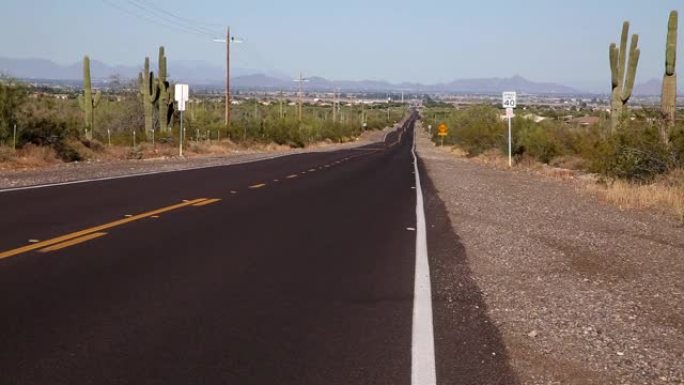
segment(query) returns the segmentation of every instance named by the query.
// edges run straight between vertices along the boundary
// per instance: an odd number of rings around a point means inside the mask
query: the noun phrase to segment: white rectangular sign
[[[506,108],[506,118],[513,118],[515,117],[513,109],[513,108],[508,107],[510,108]]]
[[[185,111],[185,104],[189,99],[189,86],[186,84],[175,84],[175,99],[178,103],[178,111]]]
[[[502,104],[504,108],[516,108],[516,92],[503,92],[503,99]]]

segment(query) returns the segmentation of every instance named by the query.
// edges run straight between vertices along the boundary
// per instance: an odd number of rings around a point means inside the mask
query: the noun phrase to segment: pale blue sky
[[[684,10],[682,0],[573,0],[465,1],[339,0],[242,1],[220,0],[190,1],[166,0],[3,0],[0,28],[0,56],[48,58],[60,63],[75,63],[85,54],[111,64],[138,64],[146,55],[155,56],[158,44],[166,45],[170,64],[175,60],[200,60],[221,66],[225,54],[220,44],[212,43],[207,28],[219,32],[226,23],[247,42],[235,48],[233,65],[292,74],[301,71],[334,79],[377,79],[395,81],[441,82],[461,78],[522,75],[533,80],[561,82],[576,86],[609,84],[608,44],[618,40],[622,21],[631,20],[633,32],[639,33],[642,53],[638,81],[662,76],[667,17],[671,9]],[[191,27],[164,27],[175,15],[198,21]],[[679,37],[679,50],[684,44],[684,36]]]

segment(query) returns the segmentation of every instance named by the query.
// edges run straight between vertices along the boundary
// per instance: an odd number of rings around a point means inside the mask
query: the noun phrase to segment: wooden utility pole
[[[332,118],[333,122],[337,122],[337,90],[334,95],[333,104],[332,102],[333,111]]]
[[[230,48],[231,40],[230,31],[230,27],[227,27],[226,32],[226,68],[225,91],[225,124],[228,129],[230,127],[231,119],[231,106],[230,83]]]
[[[284,117],[283,110],[283,92],[281,91],[279,96],[279,100],[280,110],[279,109],[280,115],[280,117],[281,121]]]
[[[300,75],[298,81],[299,85],[298,96],[298,117],[299,121],[302,121],[302,84],[304,80],[303,75],[300,71]]]

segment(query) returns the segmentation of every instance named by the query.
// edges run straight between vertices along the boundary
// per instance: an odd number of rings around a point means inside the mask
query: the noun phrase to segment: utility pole
[[[332,119],[333,123],[337,121],[337,110],[336,112],[337,106],[337,91],[335,91],[332,105],[333,109]]]
[[[225,39],[213,39],[214,42],[222,43],[226,43],[226,57],[225,80],[225,123],[226,127],[229,127],[231,123],[231,105],[230,82],[230,47],[232,43],[240,43],[243,41],[237,40],[231,36],[230,28],[229,25],[226,29],[226,34]]]
[[[230,33],[230,29],[229,25],[226,29],[226,63],[225,96],[225,124],[228,129],[230,127],[231,119],[231,111],[230,78],[230,39],[231,41]]]
[[[298,116],[300,123],[302,120],[302,96],[303,98],[302,87],[304,82],[308,82],[310,80],[303,78],[302,72],[300,72],[299,78],[294,80],[299,83],[298,86]]]
[[[283,93],[281,89],[279,100],[280,110],[280,118],[282,121],[283,117]]]
[[[300,71],[300,76],[298,81],[299,83],[298,102],[298,118],[300,122],[302,119],[302,88],[303,76],[301,72]]]

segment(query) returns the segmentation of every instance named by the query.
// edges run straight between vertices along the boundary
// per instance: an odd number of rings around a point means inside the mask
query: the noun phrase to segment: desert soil
[[[454,266],[454,270],[467,268],[482,293],[489,317],[501,333],[510,365],[522,384],[684,384],[684,227],[674,219],[647,212],[624,211],[578,191],[574,184],[538,175],[497,170],[457,157],[434,145],[425,134],[420,133],[417,146],[420,159],[448,212],[452,228],[465,250],[464,266]]]

